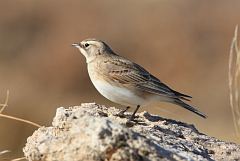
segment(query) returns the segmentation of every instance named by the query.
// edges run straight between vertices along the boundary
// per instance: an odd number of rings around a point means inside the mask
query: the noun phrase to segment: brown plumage
[[[101,94],[112,101],[123,105],[130,106],[138,106],[134,113],[138,110],[139,106],[148,104],[154,101],[163,101],[173,103],[185,108],[193,112],[202,117],[206,118],[206,116],[195,108],[182,101],[184,100],[188,101],[192,97],[185,94],[183,94],[172,89],[139,65],[125,58],[120,56],[113,52],[111,48],[105,43],[99,40],[93,39],[87,39],[78,44],[74,44],[83,54],[86,58],[88,65],[88,70],[90,78],[94,85]]]

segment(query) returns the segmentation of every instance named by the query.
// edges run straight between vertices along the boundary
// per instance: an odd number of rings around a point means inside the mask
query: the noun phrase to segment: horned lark
[[[79,43],[74,43],[73,46],[79,49],[86,59],[88,72],[91,80],[96,89],[105,97],[113,102],[126,106],[126,109],[120,113],[123,114],[131,107],[136,107],[135,111],[134,111],[129,120],[130,121],[134,120],[135,114],[138,110],[140,106],[144,106],[149,104],[153,102],[160,101],[169,102],[180,106],[206,119],[206,115],[199,111],[195,108],[183,102],[183,100],[187,101],[192,97],[187,95],[183,94],[172,89],[139,65],[125,58],[120,56],[113,51],[106,43],[100,40],[94,39],[86,39]]]

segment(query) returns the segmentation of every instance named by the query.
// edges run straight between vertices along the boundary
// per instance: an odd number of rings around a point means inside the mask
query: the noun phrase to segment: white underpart
[[[79,48],[80,52],[84,55],[86,59],[86,63],[89,63],[95,59],[95,56],[89,56],[85,50],[81,48]]]
[[[105,97],[113,102],[123,105],[128,106],[135,106],[139,105],[143,106],[150,102],[142,98],[136,95],[131,91],[126,88],[122,88],[115,86],[114,86],[110,84],[105,81],[97,80],[92,80],[93,83],[96,89]]]

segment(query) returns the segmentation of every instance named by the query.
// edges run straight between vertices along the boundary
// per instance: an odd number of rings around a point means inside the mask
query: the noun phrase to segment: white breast
[[[129,106],[145,105],[146,102],[145,99],[138,96],[128,89],[124,87],[113,86],[113,85],[108,83],[108,82],[102,80],[98,80],[94,79],[92,81],[96,89],[105,97],[110,100],[114,102],[122,105]]]

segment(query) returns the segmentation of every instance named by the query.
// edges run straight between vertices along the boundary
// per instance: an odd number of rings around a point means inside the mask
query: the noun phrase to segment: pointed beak
[[[81,44],[79,43],[73,43],[72,46],[77,48],[81,48]]]

